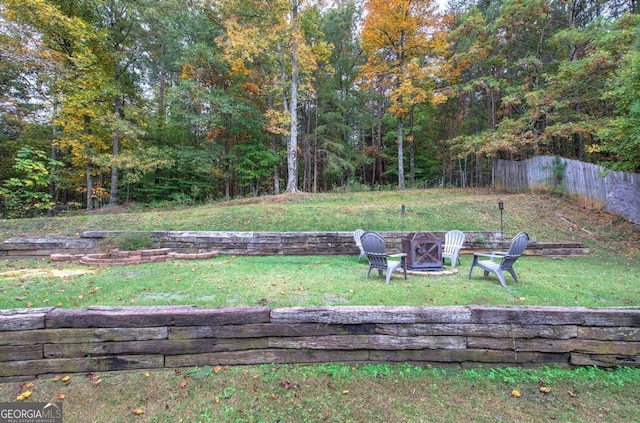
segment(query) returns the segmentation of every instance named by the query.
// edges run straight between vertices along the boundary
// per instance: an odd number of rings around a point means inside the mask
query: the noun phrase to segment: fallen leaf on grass
[[[185,388],[188,384],[187,380],[183,380],[180,384],[180,388]]]
[[[69,382],[71,378],[70,376],[66,376],[62,378],[61,381],[67,383],[65,382]]]
[[[133,414],[137,415],[141,415],[145,413],[143,409],[139,408],[133,410]]]
[[[95,385],[102,383],[102,380],[98,374],[94,373],[88,373],[87,376]]]
[[[56,395],[56,399],[61,400],[62,400],[67,396],[63,393],[59,393]]]
[[[17,396],[16,399],[18,401],[23,401],[27,399],[32,395],[32,391],[30,390],[28,390]]]
[[[542,385],[539,389],[540,391],[544,393],[548,393],[551,392],[551,388],[543,386]]]
[[[216,374],[220,372],[222,370],[221,366],[216,366],[214,369],[214,373],[216,373]]]
[[[511,393],[511,395],[517,398],[520,398],[522,394],[521,393],[519,390],[512,390]]]

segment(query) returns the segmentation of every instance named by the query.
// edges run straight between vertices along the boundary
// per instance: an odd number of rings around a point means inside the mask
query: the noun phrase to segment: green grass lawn
[[[375,274],[366,280],[367,264],[356,262],[357,256],[281,256],[265,257],[221,255],[217,258],[192,262],[180,260],[164,263],[109,268],[53,263],[43,260],[0,260],[0,308],[39,307],[81,308],[91,305],[137,305],[190,304],[205,307],[244,305],[267,305],[271,307],[344,305],[541,305],[599,307],[640,307],[640,228],[623,219],[578,205],[570,199],[539,194],[499,194],[484,190],[407,190],[399,192],[372,192],[341,194],[303,194],[253,198],[184,209],[141,211],[105,214],[88,213],[62,217],[0,221],[0,236],[75,236],[86,230],[209,230],[232,231],[351,231],[358,227],[382,231],[410,231],[461,229],[466,230],[500,230],[500,217],[497,207],[498,199],[505,203],[503,226],[507,238],[522,230],[539,241],[582,241],[591,251],[590,256],[559,259],[524,256],[514,266],[521,282],[517,285],[507,276],[507,289],[501,288],[494,274],[484,279],[479,268],[474,269],[471,280],[467,279],[471,258],[463,255],[456,275],[437,277],[410,276],[406,281],[396,274],[388,286]],[[401,213],[402,203],[407,209],[403,220]]]
[[[0,308],[45,307],[82,308],[94,305],[148,305],[189,304],[204,307],[263,305],[271,307],[345,305],[541,305],[595,307],[640,307],[640,230],[637,226],[611,215],[580,206],[562,197],[523,194],[511,195],[471,190],[410,190],[399,192],[278,196],[234,201],[186,209],[113,214],[96,214],[0,222],[0,239],[16,236],[74,236],[85,230],[222,230],[267,231],[352,230],[358,227],[383,231],[401,231],[400,204],[406,204],[405,231],[437,230],[499,230],[498,199],[505,201],[505,233],[510,236],[523,229],[540,241],[580,241],[592,250],[590,256],[559,259],[525,256],[514,265],[521,283],[517,284],[507,277],[507,288],[502,288],[493,274],[486,279],[478,269],[467,279],[471,257],[463,255],[458,274],[440,277],[394,276],[388,285],[376,273],[366,280],[367,264],[357,262],[357,256],[221,256],[211,259],[116,267],[91,267],[38,260],[0,260]],[[339,364],[284,366],[275,365],[182,369],[164,371],[74,375],[67,383],[48,377],[27,383],[0,383],[0,402],[14,401],[21,392],[32,390],[31,401],[64,401],[65,423],[93,421],[98,422],[479,422],[623,422],[640,421],[640,369],[554,368],[455,369],[414,367],[408,364],[352,366]]]
[[[364,260],[357,264],[357,256],[221,256],[204,260],[175,260],[170,262],[117,267],[93,267],[55,263],[42,260],[16,260],[0,261],[0,308],[46,307],[81,308],[96,305],[195,305],[201,307],[223,307],[249,305],[260,305],[272,307],[362,305],[413,306],[478,305],[531,305],[601,307],[640,306],[640,279],[635,261],[610,253],[603,253],[597,256],[552,259],[544,257],[524,256],[514,265],[520,281],[516,283],[507,275],[507,288],[502,288],[494,274],[484,278],[481,269],[475,268],[469,280],[468,275],[471,258],[463,255],[457,274],[438,277],[411,275],[405,281],[401,273],[394,273],[389,284],[374,271],[366,280],[368,266]]]
[[[239,366],[220,368],[207,367],[166,371],[140,371],[103,374],[74,375],[67,383],[52,378],[35,380],[31,385],[21,387],[19,383],[1,384],[0,401],[14,401],[17,393],[29,388],[33,392],[30,401],[63,401],[64,423],[181,422],[448,422],[593,422],[624,423],[640,421],[640,404],[638,393],[640,378],[637,370],[625,368],[610,370],[591,368],[565,370],[556,368],[526,369],[513,368],[460,370],[417,367],[406,365],[377,365],[355,366],[336,364],[310,366],[294,365]]]

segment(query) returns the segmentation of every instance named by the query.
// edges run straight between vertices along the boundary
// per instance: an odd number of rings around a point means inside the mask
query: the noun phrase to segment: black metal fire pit
[[[443,265],[442,258],[442,243],[436,236],[428,232],[416,232],[410,234],[402,240],[402,244],[403,252],[407,254],[406,260],[408,268],[412,270],[437,270],[442,269]]]

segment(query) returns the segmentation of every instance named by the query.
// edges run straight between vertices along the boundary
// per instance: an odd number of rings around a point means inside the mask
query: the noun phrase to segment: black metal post
[[[403,204],[401,205],[402,219],[402,239],[404,239],[404,223],[405,209],[405,205]]]
[[[504,204],[502,200],[499,200],[498,204],[500,212],[500,222],[501,242],[501,251],[504,251],[504,241],[503,222],[503,214]]]

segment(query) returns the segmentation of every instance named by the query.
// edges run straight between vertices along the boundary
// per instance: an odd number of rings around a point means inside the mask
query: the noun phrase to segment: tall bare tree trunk
[[[163,39],[161,42],[161,56],[159,73],[158,100],[157,98],[158,108],[158,126],[163,127],[165,123],[166,114],[165,105],[165,98],[166,76],[165,56],[166,54],[166,41]]]
[[[291,59],[292,68],[291,75],[290,113],[291,117],[290,134],[287,151],[288,169],[287,192],[292,193],[297,191],[297,144],[298,130],[297,107],[298,85],[298,62],[297,51],[298,47],[297,34],[298,4],[298,0],[292,0],[292,20]]]
[[[377,171],[377,176],[379,180],[379,184],[382,185],[383,184],[382,175],[383,171],[382,150],[382,117],[384,113],[383,107],[383,103],[381,100],[377,100],[377,131],[375,139],[376,144],[374,150],[376,155]],[[372,182],[372,186],[375,182],[375,173]]]
[[[49,186],[49,194],[53,200],[57,203],[59,199],[57,195],[57,191],[55,181],[57,178],[57,168],[53,167],[51,170]],[[59,157],[59,150],[56,145],[56,141],[58,137],[57,125],[52,121],[52,132],[51,155],[51,159],[57,161]],[[53,114],[54,118],[57,118],[58,108],[58,102],[57,98],[54,98],[53,103]],[[55,215],[55,209],[50,210],[51,215]]]
[[[111,185],[109,205],[113,206],[117,205],[118,177],[118,170],[116,162],[119,156],[119,146],[120,136],[117,130],[113,132],[112,139],[113,144],[112,157],[114,162],[111,166]]]
[[[86,206],[87,210],[93,210],[93,203],[92,199],[93,193],[93,183],[91,163],[91,148],[89,144],[87,147],[87,156],[86,179],[87,197],[86,202]],[[91,120],[90,116],[84,115],[84,133],[87,135],[91,135],[91,129],[90,124]]]
[[[229,169],[229,165],[225,163],[224,168],[224,182],[225,186],[224,191],[224,196],[225,200],[231,199],[231,169]],[[224,147],[224,151],[225,157],[229,157],[230,153],[230,141],[228,135],[225,139]]]
[[[377,159],[378,155],[377,148],[377,141],[376,126],[373,122],[371,125],[371,136],[373,147],[373,155],[374,153],[373,161],[371,179],[371,187],[373,187],[375,183],[376,179]]]
[[[411,111],[409,124],[410,128],[409,130],[410,138],[408,139],[408,143],[410,159],[410,178],[409,180],[411,188],[415,188],[415,140],[413,135],[414,127],[414,121],[413,108]]]
[[[87,197],[86,202],[86,206],[87,210],[93,210],[93,203],[92,199],[93,191],[93,184],[92,169],[90,165],[91,164],[87,164],[86,171],[86,177],[87,191],[86,193]]]
[[[398,188],[402,190],[405,188],[404,175],[404,166],[403,153],[404,155],[403,146],[403,132],[404,122],[403,118],[397,118],[397,133],[398,155]]]
[[[302,190],[305,192],[311,192],[312,188],[312,162],[311,117],[310,112],[312,109],[310,101],[305,101],[305,111],[304,115],[305,121],[304,125],[305,129],[305,132],[302,139],[303,147],[303,179]]]
[[[314,109],[314,120],[315,120],[314,124],[313,147],[313,181],[312,192],[317,193],[318,164],[318,153],[317,137],[318,115],[318,102],[316,98],[316,103]]]
[[[114,128],[112,135],[112,159],[113,161],[111,167],[111,184],[109,205],[113,206],[117,205],[118,179],[118,165],[119,151],[120,133],[118,129]],[[122,107],[122,103],[120,95],[117,95],[115,100],[114,115],[114,124],[117,128],[118,122],[121,118]],[[116,87],[119,86],[118,79],[118,73],[116,73]]]
[[[280,194],[279,164],[276,162],[273,169],[273,178],[274,194],[276,195]],[[277,138],[275,134],[271,133],[270,136],[271,142],[271,146],[274,157],[278,157],[278,147]],[[273,95],[269,92],[267,102],[269,109],[273,109],[274,103],[274,99]],[[266,73],[264,68],[261,64],[261,72],[264,79],[266,80]],[[284,110],[286,110],[286,99],[284,105]]]

